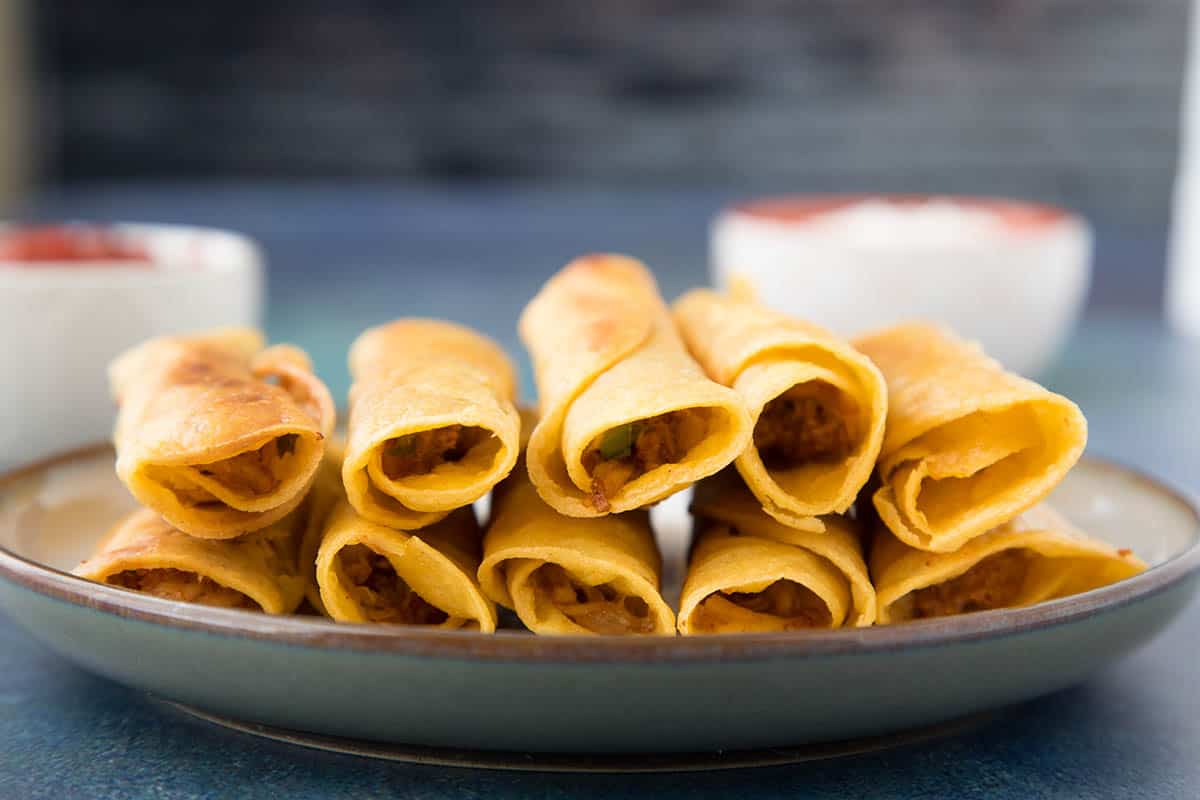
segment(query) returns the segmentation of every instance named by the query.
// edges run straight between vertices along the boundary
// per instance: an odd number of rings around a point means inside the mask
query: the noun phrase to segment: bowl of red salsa
[[[108,391],[106,370],[110,359],[128,347],[152,336],[229,325],[255,325],[260,322],[263,268],[259,247],[247,237],[227,231],[183,226],[74,222],[26,225],[0,223],[0,333],[6,338],[0,350],[0,378],[6,390],[0,394],[0,469],[108,437],[114,409]]]
[[[11,268],[59,267],[72,269],[80,267],[114,265],[149,268],[154,264],[149,249],[143,238],[119,227],[87,224],[52,224],[0,229],[0,262]]]

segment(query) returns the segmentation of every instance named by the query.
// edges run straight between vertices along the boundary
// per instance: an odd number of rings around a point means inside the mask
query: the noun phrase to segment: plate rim
[[[1064,625],[1133,603],[1173,587],[1200,570],[1200,501],[1190,492],[1110,458],[1089,454],[1080,459],[1095,467],[1121,473],[1186,510],[1193,517],[1194,539],[1184,551],[1136,576],[1099,589],[1019,609],[1003,609],[888,626],[794,633],[754,633],[704,637],[533,636],[521,631],[473,632],[349,624],[313,617],[273,616],[255,612],[208,608],[149,596],[96,583],[26,558],[0,545],[0,579],[41,595],[109,615],[184,631],[291,646],[387,655],[520,663],[693,663],[861,655],[997,639]],[[19,480],[55,467],[90,458],[112,449],[109,443],[98,443],[56,454],[0,474],[0,492]]]

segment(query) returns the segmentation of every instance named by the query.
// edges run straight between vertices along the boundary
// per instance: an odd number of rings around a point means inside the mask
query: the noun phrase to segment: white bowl
[[[1082,309],[1090,280],[1091,232],[1082,217],[1055,207],[1016,201],[964,197],[908,196],[829,196],[809,195],[756,200],[728,208],[715,219],[711,231],[711,265],[714,283],[723,288],[739,285],[777,309],[821,324],[847,336],[918,317],[943,322],[966,337],[980,341],[989,353],[1016,372],[1036,376],[1060,352]]]
[[[258,247],[244,236],[219,230],[177,226],[119,224],[111,227],[143,247],[153,263],[146,265],[116,262],[0,262],[0,387],[0,469],[110,436],[114,415],[105,372],[109,361],[124,349],[152,336],[224,325],[256,325],[260,322],[263,276],[262,261]]]

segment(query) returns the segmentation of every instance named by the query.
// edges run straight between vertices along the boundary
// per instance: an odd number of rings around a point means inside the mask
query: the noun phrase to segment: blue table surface
[[[684,796],[810,797],[1193,798],[1200,796],[1200,696],[1197,692],[1200,606],[1194,606],[1157,641],[1077,687],[1015,708],[983,727],[940,741],[855,757],[782,767],[711,773],[632,776],[505,773],[387,763],[296,748],[194,721],[137,691],[92,676],[52,654],[0,615],[0,798],[264,798]],[[271,264],[267,326],[272,337],[306,346],[339,397],[346,390],[345,348],[362,327],[397,316],[419,314],[470,321],[519,353],[512,321],[543,278],[576,253],[597,249],[630,251],[654,265],[668,297],[705,280],[705,224],[728,196],[695,191],[582,191],[567,189],[208,185],[82,188],[43,197],[28,209],[28,216],[130,219],[207,224],[243,230],[263,242]],[[1200,427],[1194,423],[1200,392],[1200,342],[1172,337],[1157,320],[1157,288],[1146,286],[1147,275],[1161,276],[1162,233],[1099,230],[1097,303],[1045,382],[1080,402],[1091,423],[1091,450],[1148,470],[1189,491],[1200,489]]]

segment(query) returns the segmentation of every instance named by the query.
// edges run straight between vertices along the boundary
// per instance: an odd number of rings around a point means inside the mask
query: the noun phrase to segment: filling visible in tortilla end
[[[366,546],[358,544],[345,547],[337,553],[341,568],[349,582],[348,590],[370,622],[421,625],[440,625],[448,619],[448,615],[419,596],[395,571],[389,560]]]
[[[146,593],[160,598],[217,607],[256,610],[261,610],[260,605],[244,594],[198,574],[172,568],[151,568],[126,570],[108,577],[106,582],[111,585]]]
[[[415,475],[428,474],[444,463],[454,463],[462,460],[472,448],[490,438],[492,434],[483,428],[458,425],[451,425],[390,439],[383,445],[382,468],[389,479],[397,480]]]
[[[775,581],[760,592],[717,592],[704,599],[696,611],[694,628],[701,631],[715,631],[735,622],[736,609],[734,614],[724,613],[723,606],[727,609],[729,604],[753,613],[775,617],[783,624],[768,626],[772,629],[793,630],[830,627],[832,623],[832,614],[824,601],[807,587],[786,578]]]
[[[823,381],[810,381],[793,387],[767,403],[759,417],[754,430],[754,443],[765,466],[770,469],[787,469],[814,462],[835,462],[846,458],[859,444],[861,437],[858,408],[854,400],[836,387]]]
[[[640,597],[622,594],[610,584],[595,586],[585,585],[574,579],[567,571],[557,564],[544,564],[535,571],[533,578],[536,590],[543,594],[555,607],[576,624],[592,632],[600,634],[648,634],[653,632],[654,626],[647,603]]]
[[[988,556],[959,577],[912,592],[912,618],[917,619],[943,616],[1010,607],[1016,602],[1022,589],[1033,558],[1032,554],[1023,549],[1010,549]]]
[[[610,500],[626,484],[646,473],[663,465],[682,461],[692,449],[701,443],[708,432],[707,412],[699,409],[685,409],[670,412],[610,429],[593,441],[582,457],[582,465],[592,479],[589,502],[596,511],[607,512],[611,507]]]
[[[299,436],[295,434],[285,434],[270,441],[255,450],[249,451],[211,463],[195,465],[194,469],[201,474],[214,480],[231,491],[258,497],[268,495],[276,490],[281,482],[280,466],[283,461],[294,454]],[[220,506],[225,504],[199,485],[171,486],[180,501],[189,506]]]

